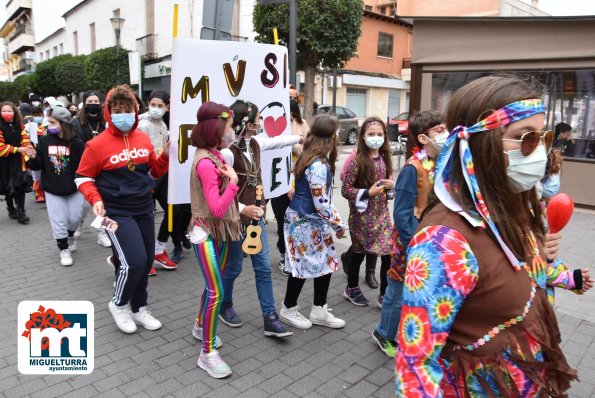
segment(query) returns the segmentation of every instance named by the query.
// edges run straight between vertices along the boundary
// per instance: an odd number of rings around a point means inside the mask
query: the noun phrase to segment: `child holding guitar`
[[[284,302],[280,312],[281,321],[300,329],[307,329],[316,324],[332,328],[343,328],[346,321],[334,317],[327,308],[327,296],[332,273],[338,269],[338,260],[332,234],[333,229],[338,238],[342,238],[347,230],[332,202],[332,176],[335,170],[338,122],[337,118],[326,115],[320,115],[315,117],[312,123],[310,133],[305,140],[302,152],[294,165],[295,185],[295,193],[285,215],[284,226],[284,235],[286,248],[285,271],[290,272]],[[299,311],[297,301],[306,279],[314,279],[314,300],[309,319],[305,318]]]
[[[247,101],[238,100],[231,107],[233,114],[233,128],[239,138],[228,148],[223,148],[221,151],[227,163],[233,167],[239,178],[238,187],[239,210],[242,223],[247,230],[243,245],[241,241],[230,243],[228,260],[223,282],[224,295],[221,308],[220,320],[231,327],[239,327],[243,324],[233,307],[233,288],[235,279],[239,276],[242,270],[243,251],[251,256],[255,277],[257,292],[264,320],[264,336],[283,337],[292,335],[280,321],[275,310],[266,228],[263,219],[265,204],[262,192],[262,185],[260,161],[260,151],[273,150],[300,143],[303,138],[292,135],[283,135],[273,138],[257,136],[262,130],[259,111],[257,106]]]

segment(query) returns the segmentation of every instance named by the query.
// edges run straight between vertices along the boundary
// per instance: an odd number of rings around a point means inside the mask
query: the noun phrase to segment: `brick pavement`
[[[152,332],[143,330],[133,335],[124,335],[117,330],[106,307],[112,291],[113,273],[104,260],[112,251],[97,246],[95,233],[86,228],[74,257],[75,265],[67,269],[59,265],[57,247],[52,239],[45,206],[34,204],[28,196],[27,208],[32,221],[29,226],[21,226],[7,218],[4,202],[0,202],[0,247],[4,260],[1,265],[0,296],[0,395],[8,397],[95,397],[269,397],[389,397],[394,395],[392,362],[371,343],[370,333],[379,313],[376,308],[352,306],[340,296],[346,280],[341,270],[333,276],[328,301],[335,314],[347,321],[345,329],[334,330],[318,327],[305,331],[294,330],[294,336],[285,340],[265,338],[262,331],[262,321],[249,260],[244,261],[245,270],[236,283],[235,307],[245,324],[235,330],[220,323],[219,334],[223,341],[222,355],[235,373],[225,381],[212,379],[196,366],[200,345],[190,334],[203,284],[194,258],[188,250],[177,271],[162,271],[149,282],[150,310],[165,324],[161,330]],[[16,312],[20,300],[90,300],[95,306],[95,370],[90,376],[22,376],[17,371]],[[557,298],[557,311],[563,336],[563,348],[571,365],[578,367],[581,382],[574,384],[570,393],[573,397],[595,398],[595,293],[580,297],[561,291]],[[595,274],[595,260],[590,252],[595,236],[595,215],[577,211],[563,235],[562,252],[571,263],[587,267]],[[286,279],[277,271],[278,254],[274,249],[275,223],[273,219],[268,226],[276,303],[281,303]],[[307,316],[312,300],[312,282],[307,282],[299,302]],[[347,216],[346,204],[337,190],[335,198],[342,215]],[[346,249],[347,239],[338,242],[339,250]],[[364,293],[371,299],[375,295],[363,286]]]

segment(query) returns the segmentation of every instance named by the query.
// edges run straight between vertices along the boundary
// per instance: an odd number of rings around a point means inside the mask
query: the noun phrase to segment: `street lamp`
[[[120,33],[124,23],[126,19],[119,17],[110,18],[111,23],[115,33],[116,39],[116,54],[117,62],[116,60],[117,68],[117,79],[116,83],[119,83],[120,65]]]

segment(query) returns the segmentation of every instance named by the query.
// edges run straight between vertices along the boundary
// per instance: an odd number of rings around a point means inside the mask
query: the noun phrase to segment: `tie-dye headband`
[[[515,269],[521,269],[522,264],[505,244],[497,228],[490,215],[481,193],[475,172],[473,158],[468,143],[468,139],[471,134],[492,130],[544,112],[543,102],[539,99],[529,99],[511,103],[493,112],[484,119],[469,127],[457,126],[451,132],[438,157],[435,175],[435,193],[442,203],[451,210],[462,215],[475,227],[487,224],[494,234],[509,260]],[[454,162],[454,147],[458,138],[459,142],[459,151],[464,179],[471,195],[477,212],[481,218],[476,215],[470,214],[463,209],[451,192],[451,181]]]

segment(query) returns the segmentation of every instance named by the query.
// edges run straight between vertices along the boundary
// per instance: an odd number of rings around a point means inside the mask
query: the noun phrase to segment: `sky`
[[[539,8],[544,11],[552,15],[560,16],[581,15],[595,15],[595,0],[539,0]]]

